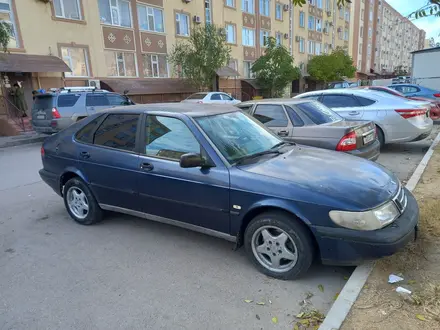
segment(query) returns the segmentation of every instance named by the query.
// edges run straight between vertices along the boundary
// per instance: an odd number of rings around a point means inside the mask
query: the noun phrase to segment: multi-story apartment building
[[[308,0],[306,4],[301,7],[294,7],[292,18],[293,43],[292,52],[296,63],[301,69],[302,77],[298,82],[294,83],[292,91],[295,93],[314,88],[315,81],[308,79],[307,66],[308,61],[315,55],[328,54],[337,47],[342,47],[348,51],[349,47],[351,14],[350,13],[351,4],[347,3],[345,7],[338,7],[336,0]]]
[[[253,62],[264,52],[264,40],[269,36],[275,37],[277,42],[291,49],[291,5],[289,0],[51,0],[29,0],[25,1],[0,0],[0,8],[3,18],[14,28],[9,48],[10,54],[3,55],[18,65],[8,68],[0,65],[0,72],[4,72],[7,79],[6,87],[18,79],[23,82],[29,107],[32,101],[31,91],[35,89],[68,86],[83,86],[99,80],[102,86],[120,92],[127,88],[131,94],[144,94],[142,98],[134,96],[135,100],[140,102],[164,100],[175,101],[192,92],[192,88],[179,79],[167,60],[167,55],[177,42],[182,42],[188,39],[194,26],[213,23],[226,29],[228,43],[232,48],[230,65],[243,79],[252,77],[250,69]],[[67,71],[62,61],[70,67],[71,73]],[[33,61],[34,65],[23,65]]]
[[[424,42],[426,35],[425,31],[419,29],[407,18],[403,16],[390,5],[386,1],[382,1],[378,14],[378,18],[382,23],[378,31],[379,40],[377,49],[378,57],[375,63],[375,71],[379,73],[392,73],[397,66],[401,66],[406,70],[410,71],[411,67],[412,57],[411,52],[424,48]]]

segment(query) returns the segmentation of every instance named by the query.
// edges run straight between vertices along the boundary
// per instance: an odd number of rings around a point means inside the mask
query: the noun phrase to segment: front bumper
[[[312,226],[320,249],[321,259],[324,264],[339,265],[358,265],[366,260],[371,260],[386,256],[392,255],[405,246],[416,239],[419,216],[419,210],[417,202],[412,194],[405,188],[408,201],[407,206],[404,212],[400,217],[387,227],[373,231],[360,231],[343,228]]]
[[[380,152],[380,143],[378,139],[377,138],[374,142],[369,145],[362,148],[347,152],[348,153],[354,156],[356,156],[367,159],[373,161],[377,160],[379,158]]]

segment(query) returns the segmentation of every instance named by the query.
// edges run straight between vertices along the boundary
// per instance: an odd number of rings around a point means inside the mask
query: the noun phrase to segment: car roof
[[[109,112],[107,113],[115,112],[138,113],[160,112],[167,113],[179,113],[187,115],[191,117],[196,117],[214,115],[225,113],[240,111],[237,107],[231,105],[223,104],[205,104],[183,103],[154,103],[152,104],[139,104],[130,106],[126,106],[116,107],[109,110],[102,112]]]
[[[267,103],[276,104],[296,104],[315,101],[314,100],[306,99],[302,99],[276,98],[272,98],[274,99],[269,99],[253,100],[242,102],[236,105],[236,106],[245,105],[250,104],[248,105],[257,104],[263,104]]]
[[[336,89],[329,89],[310,92],[308,92],[298,95],[299,96],[307,96],[325,94],[354,94],[359,96],[370,97],[375,96],[380,97],[384,94],[383,93],[369,89],[357,88],[340,88]]]

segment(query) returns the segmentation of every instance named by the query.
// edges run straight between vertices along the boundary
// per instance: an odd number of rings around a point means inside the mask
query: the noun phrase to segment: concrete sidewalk
[[[36,132],[30,132],[28,133],[24,133],[20,135],[14,136],[5,136],[7,137],[0,136],[0,148],[4,148],[22,145],[36,143],[43,142],[45,138],[49,136],[49,135],[34,133]]]

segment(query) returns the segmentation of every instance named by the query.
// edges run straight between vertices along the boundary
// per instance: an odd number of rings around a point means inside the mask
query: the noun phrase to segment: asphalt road
[[[114,214],[98,225],[87,227],[78,225],[69,218],[59,197],[40,180],[37,172],[41,165],[39,144],[0,150],[0,329],[219,329],[284,329],[293,327],[294,316],[301,311],[301,303],[309,293],[313,294],[307,306],[326,313],[345,282],[344,277],[351,273],[352,268],[328,267],[316,264],[304,279],[293,281],[280,281],[269,278],[257,272],[247,260],[242,250],[235,252],[231,243],[174,227],[127,216]],[[411,144],[388,146],[378,161],[395,171],[402,180],[407,180],[431,142],[427,140]],[[278,325],[271,322],[272,317],[278,317]],[[254,301],[250,303],[243,302],[246,298]],[[323,286],[324,292],[318,289],[319,284]],[[257,302],[265,302],[261,307]]]

